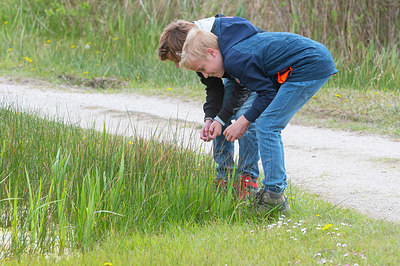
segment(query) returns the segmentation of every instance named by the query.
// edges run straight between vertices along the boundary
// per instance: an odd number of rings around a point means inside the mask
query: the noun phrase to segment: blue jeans
[[[283,130],[298,110],[328,81],[329,77],[323,79],[301,82],[285,82],[280,88],[276,96],[267,108],[263,112],[256,121],[257,134],[260,151],[265,177],[262,182],[266,191],[270,191],[280,193],[287,187],[287,179],[284,160],[284,150],[281,135],[281,130]]]
[[[238,140],[239,146],[239,158],[235,172],[235,176],[247,174],[251,176],[252,180],[256,181],[259,175],[258,161],[260,157],[259,155],[257,138],[256,133],[256,127],[254,123],[252,123],[243,137]],[[235,168],[234,155],[234,143],[227,141],[222,134],[213,140],[213,156],[214,160],[217,164],[217,178],[226,179],[231,178]],[[222,128],[222,133],[228,126],[232,124],[232,119],[237,119],[245,113],[251,106],[257,95],[254,91],[241,107],[225,124]],[[225,103],[231,96],[235,87],[233,82],[225,79],[224,84],[225,85],[223,102]]]

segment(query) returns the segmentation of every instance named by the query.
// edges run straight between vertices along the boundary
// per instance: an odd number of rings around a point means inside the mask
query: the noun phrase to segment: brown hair
[[[175,62],[179,62],[181,60],[180,55],[189,30],[196,27],[196,24],[183,20],[177,20],[170,23],[163,31],[160,37],[159,42],[159,47],[158,54],[161,61],[164,61],[168,59]]]

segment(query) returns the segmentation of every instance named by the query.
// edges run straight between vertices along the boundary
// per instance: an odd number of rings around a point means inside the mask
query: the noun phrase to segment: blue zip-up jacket
[[[291,67],[292,69],[291,73],[287,80],[293,82],[307,81],[321,79],[337,73],[332,56],[327,48],[320,43],[296,34],[284,32],[267,32],[259,33],[256,27],[247,20],[239,17],[222,17],[216,19],[214,23],[215,33],[218,37],[220,50],[223,58],[225,71],[231,76],[235,78],[243,85],[253,91],[256,91],[258,95],[252,106],[244,115],[247,120],[254,122],[259,116],[268,106],[275,96],[277,92],[277,88],[274,84],[277,73]]]

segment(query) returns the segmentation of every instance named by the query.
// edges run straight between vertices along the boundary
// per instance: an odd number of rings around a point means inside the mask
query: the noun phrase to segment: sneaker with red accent
[[[213,181],[213,182],[217,191],[225,191],[225,190],[227,186],[227,181],[226,179],[222,179],[218,178]]]
[[[247,174],[245,175],[239,176],[240,180],[239,186],[236,185],[237,190],[238,188],[239,199],[244,200],[250,197],[255,197],[259,190],[258,184],[252,180],[250,176]]]

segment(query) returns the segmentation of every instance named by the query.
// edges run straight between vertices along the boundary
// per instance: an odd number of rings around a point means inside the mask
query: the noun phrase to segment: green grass
[[[61,258],[55,254],[22,258],[21,264],[49,265],[56,262],[60,265],[106,265],[110,263],[114,265],[147,265],[151,264],[174,265],[196,265],[200,264],[233,265],[255,264],[260,265],[293,265],[297,264],[304,265],[318,264],[324,262],[336,265],[354,264],[363,265],[397,265],[400,261],[398,254],[400,247],[397,237],[400,232],[399,225],[369,219],[352,211],[333,206],[317,198],[292,189],[291,193],[292,197],[291,203],[294,208],[293,213],[290,217],[278,217],[267,220],[262,219],[236,223],[228,223],[222,219],[213,222],[197,223],[186,226],[175,225],[158,232],[149,232],[145,233],[134,231],[123,234],[110,234],[99,242],[94,249],[87,253],[78,255],[78,251],[72,251]],[[16,263],[16,260],[8,260],[5,265]]]
[[[137,264],[316,264],[325,260],[328,264],[399,265],[399,225],[367,218],[352,211],[333,206],[292,186],[288,193],[293,212],[289,217],[255,215],[232,195],[232,188],[224,195],[216,193],[212,186],[214,171],[212,157],[192,152],[190,147],[178,147],[157,141],[156,136],[148,141],[133,136],[127,138],[93,130],[85,130],[48,119],[44,120],[33,115],[22,114],[10,106],[0,106],[0,240],[2,264],[52,264],[57,261],[61,264],[99,264],[110,263],[114,265]],[[177,1],[142,1],[124,1],[125,6],[116,1],[62,1],[44,0],[26,1],[6,0],[0,3],[0,75],[20,79],[43,79],[52,83],[85,86],[103,90],[133,92],[200,101],[204,99],[204,90],[193,72],[176,70],[173,64],[159,61],[156,54],[158,38],[164,26],[174,18],[195,19],[215,15],[223,6],[219,1],[207,7],[197,2]],[[298,1],[271,1],[281,20],[288,13],[293,21],[286,21],[287,30],[312,32],[318,41],[323,29],[338,29],[336,33],[329,32],[324,43],[331,49],[339,72],[296,116],[294,122],[389,135],[397,138],[400,134],[399,114],[400,88],[398,37],[382,41],[381,30],[376,30],[377,38],[370,42],[371,34],[364,40],[360,40],[357,25],[365,26],[361,32],[371,32],[370,24],[364,23],[373,9],[351,22],[345,19],[358,10],[331,10],[316,3],[315,10],[307,8],[309,3]],[[240,1],[226,5],[228,15],[243,15],[266,29],[279,31],[279,27],[262,24],[266,21],[277,22],[264,16],[257,22],[258,14],[251,18],[251,6]],[[384,25],[393,25],[380,18],[383,36],[391,36]],[[329,16],[315,16],[315,11],[326,12]],[[295,12],[285,12],[286,8],[295,8]],[[314,24],[315,28],[301,29]],[[320,17],[327,18],[322,25]],[[343,30],[342,25],[352,25]],[[302,7],[309,13],[301,13]]]
[[[16,0],[8,0],[0,2],[0,52],[0,75],[6,75],[32,77],[42,77],[53,82],[83,85],[104,89],[129,87],[134,91],[138,88],[151,88],[156,93],[161,92],[167,88],[173,88],[181,95],[191,95],[191,89],[199,86],[197,76],[187,71],[177,71],[172,64],[160,62],[157,57],[158,39],[166,24],[175,19],[182,18],[191,20],[213,15],[219,12],[223,5],[219,3],[204,7],[199,3],[186,3],[186,1],[148,1],[143,5],[138,1],[120,3],[113,1],[69,1],[41,0],[21,2]],[[357,34],[360,21],[365,18],[361,15],[358,21],[351,25],[358,29],[347,34],[354,36],[354,40],[348,40],[345,45],[335,32],[330,32],[324,43],[332,51],[339,73],[331,82],[331,87],[361,90],[399,91],[400,85],[400,76],[394,74],[399,72],[399,52],[396,34],[384,46],[380,39],[391,35],[380,36],[381,29],[375,31],[376,42],[369,38],[363,42]],[[286,29],[301,34],[299,26],[299,15],[306,16],[309,20],[302,27],[309,27],[304,31],[316,36],[307,36],[319,40],[324,39],[321,35],[321,31],[336,27],[331,26],[321,29],[318,21],[321,17],[310,14],[309,2],[297,0],[295,4],[307,14],[294,14],[286,24],[294,26]],[[230,3],[228,12],[232,15],[243,15],[257,25],[273,31],[283,31],[282,26],[274,25],[276,19],[270,19],[247,16],[243,3]],[[332,25],[339,26],[337,22],[344,13],[326,10],[322,10],[329,14]],[[280,2],[272,3],[281,13],[293,3]],[[352,29],[338,23],[345,28],[341,33]],[[269,20],[271,25],[263,25]]]
[[[11,106],[4,106],[0,110],[0,209],[2,214],[0,221],[3,264],[51,264],[57,261],[63,264],[99,264],[110,262],[114,265],[163,263],[168,264],[241,264],[247,262],[258,264],[269,262],[276,264],[297,263],[312,264],[325,260],[334,264],[356,263],[363,264],[396,264],[400,259],[397,254],[400,249],[397,239],[400,229],[398,224],[372,220],[354,212],[330,204],[291,185],[287,193],[292,209],[291,217],[282,217],[277,214],[258,215],[234,196],[231,184],[226,194],[215,193],[213,185],[214,168],[211,156],[194,153],[190,147],[178,147],[151,139],[147,141],[133,137],[115,136],[93,130],[85,130],[48,119],[20,113]]]
[[[155,138],[149,141],[142,140],[134,137],[126,138],[92,130],[85,130],[13,111],[8,108],[0,109],[1,120],[0,125],[2,129],[0,139],[1,146],[0,177],[2,188],[0,192],[2,216],[0,222],[0,227],[9,228],[13,237],[6,252],[16,255],[23,253],[34,244],[33,253],[53,250],[56,243],[55,236],[61,241],[61,254],[64,247],[77,247],[82,250],[87,250],[96,242],[105,237],[109,232],[135,229],[141,231],[153,231],[171,224],[190,224],[200,220],[213,220],[219,218],[234,220],[239,219],[235,211],[237,203],[230,201],[215,194],[212,187],[213,163],[211,157],[191,152],[191,147],[177,147],[170,144],[157,142]]]

